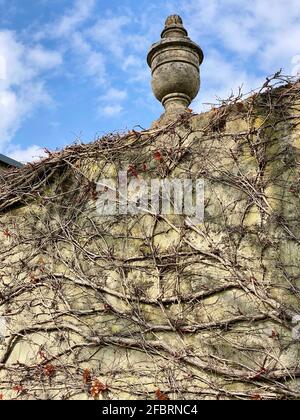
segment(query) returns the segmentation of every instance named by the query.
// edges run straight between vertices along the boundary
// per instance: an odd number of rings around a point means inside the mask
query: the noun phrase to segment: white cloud
[[[103,101],[113,101],[113,102],[117,101],[117,102],[125,100],[127,96],[127,92],[125,90],[121,90],[114,88],[110,88],[105,94],[99,97],[100,100]]]
[[[178,9],[186,19],[191,35],[200,43],[204,40],[208,48],[219,43],[219,51],[226,53],[231,52],[237,56],[231,56],[229,60],[252,59],[254,68],[249,70],[255,72],[258,68],[264,72],[272,72],[281,67],[286,67],[286,71],[290,70],[289,64],[293,56],[300,53],[299,39],[300,35],[300,15],[299,0],[254,0],[250,1],[242,0],[212,0],[208,3],[204,0],[188,0],[182,5],[174,0],[173,4],[177,4]]]
[[[146,56],[147,50],[151,44],[151,38],[149,34],[153,25],[148,23],[147,31],[144,33],[140,20],[134,20],[133,13],[129,13],[122,15],[98,19],[94,25],[86,31],[87,39],[96,43],[98,47],[105,51],[110,59],[119,70],[128,73],[129,77],[128,82],[139,82],[143,83],[149,79],[149,70],[146,63]],[[141,30],[141,33],[136,32]]]
[[[119,104],[116,104],[112,105],[107,105],[103,107],[99,107],[99,111],[100,115],[103,115],[109,117],[115,117],[119,115],[120,115],[123,110],[123,107]]]
[[[37,106],[50,104],[51,100],[49,96],[45,90],[43,85],[39,83],[29,84],[20,88],[17,92],[10,90],[4,90],[0,91],[0,111],[1,115],[0,124],[0,150],[5,150],[5,149],[16,133],[25,119],[30,116],[33,111]]]
[[[48,50],[39,45],[35,46],[27,45],[18,40],[16,34],[10,31],[0,31],[0,54],[2,65],[5,70],[0,81],[0,149],[3,153],[25,119],[29,117],[38,106],[51,104],[51,99],[42,80],[45,71],[53,70],[62,64],[62,59],[59,53]]]
[[[141,57],[137,55],[128,55],[122,62],[122,70],[128,73],[130,76],[128,80],[131,82],[135,82],[142,83],[149,82],[151,77],[149,68],[145,60],[145,56],[141,55]]]
[[[65,11],[61,17],[48,24],[34,35],[34,39],[37,41],[48,39],[59,40],[62,49],[66,52],[71,52],[72,55],[79,57],[79,64],[77,69],[73,69],[75,72],[80,70],[83,74],[93,78],[98,85],[106,84],[106,74],[105,57],[102,51],[95,50],[90,42],[89,43],[84,35],[84,26],[89,20],[93,18],[93,12],[96,4],[96,0],[75,0],[73,6]]]
[[[45,50],[42,46],[38,45],[32,49],[28,52],[27,58],[29,62],[33,66],[40,70],[48,70],[58,66],[62,64],[62,58],[61,54],[55,51],[53,51]]]
[[[82,63],[82,69],[88,76],[93,77],[97,84],[102,85],[106,84],[106,74],[105,57],[103,53],[99,51],[95,51],[89,43],[84,39],[83,35],[76,31],[72,36],[70,42],[71,42],[70,47],[76,54],[80,56]]]
[[[7,79],[7,67],[5,58],[2,56],[0,56],[0,82],[1,80],[3,81]]]
[[[95,0],[76,0],[73,7],[65,12],[62,16],[55,21],[48,24],[45,27],[35,34],[35,39],[40,40],[46,38],[60,38],[67,37],[80,27],[91,15],[95,6],[96,2]]]
[[[98,113],[101,117],[103,115],[107,117],[115,117],[120,115],[123,110],[122,102],[127,98],[127,91],[114,88],[110,88],[107,92],[99,97],[101,104],[98,108]]]
[[[237,95],[239,92],[239,88],[242,88],[243,93],[247,93],[259,87],[263,81],[262,78],[258,77],[245,69],[238,63],[234,62],[230,62],[217,51],[212,49],[205,59],[205,64],[202,69],[201,80],[202,84],[199,95],[192,105],[192,108],[197,112],[208,110],[209,106],[204,105],[209,103],[213,104],[217,104],[219,99],[226,99],[232,94]]]
[[[292,68],[292,76],[295,76],[300,75],[300,55],[297,55],[292,58],[291,63],[293,67]]]
[[[46,152],[40,147],[36,145],[32,145],[26,148],[23,148],[19,145],[15,146],[11,146],[7,151],[10,157],[20,162],[25,164],[29,162],[37,161],[47,156]]]
[[[17,35],[11,31],[0,31],[0,54],[2,65],[5,70],[5,77],[1,79],[0,89],[4,87],[9,88],[14,86],[18,86],[31,80],[40,74],[45,70],[50,70],[58,66],[62,63],[62,58],[60,53],[49,50],[39,45],[34,46],[30,45],[26,45],[17,39]]]
[[[232,51],[242,55],[250,55],[256,52],[259,46],[259,41],[257,37],[252,37],[250,33],[252,29],[252,21],[242,16],[239,17],[235,16],[229,16],[222,21],[221,20],[219,29],[222,34],[222,40],[225,45]]]
[[[127,40],[124,30],[127,25],[132,21],[128,16],[115,16],[113,17],[104,19],[100,19],[86,32],[90,37],[98,43],[98,45],[107,50],[114,56],[120,59],[124,57]]]
[[[73,9],[63,17],[55,29],[55,32],[58,37],[65,35],[67,35],[77,27],[89,17],[95,5],[95,0],[77,0]]]

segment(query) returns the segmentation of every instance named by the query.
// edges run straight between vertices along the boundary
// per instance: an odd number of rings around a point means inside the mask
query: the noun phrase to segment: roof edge
[[[21,163],[0,153],[0,162],[2,162],[7,165],[10,166],[18,168],[22,168],[24,165]]]

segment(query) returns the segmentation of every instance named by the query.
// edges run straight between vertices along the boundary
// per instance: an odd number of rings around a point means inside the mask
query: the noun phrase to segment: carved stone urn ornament
[[[165,109],[165,115],[177,114],[185,111],[198,93],[200,88],[200,66],[203,61],[203,53],[200,47],[189,38],[180,16],[176,15],[172,15],[167,18],[164,29],[161,35],[161,41],[153,44],[148,54],[147,60],[152,72],[152,87],[155,97],[161,102]]]

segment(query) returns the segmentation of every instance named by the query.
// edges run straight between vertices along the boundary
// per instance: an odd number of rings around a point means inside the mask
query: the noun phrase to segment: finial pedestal
[[[161,102],[165,109],[165,114],[169,115],[174,113],[177,114],[185,111],[198,93],[200,88],[200,66],[203,61],[203,53],[200,47],[189,38],[186,30],[183,26],[182,19],[177,15],[172,15],[167,18],[164,30],[161,35],[161,41],[153,45],[150,50],[148,55],[147,60],[152,72],[152,88],[155,96]]]

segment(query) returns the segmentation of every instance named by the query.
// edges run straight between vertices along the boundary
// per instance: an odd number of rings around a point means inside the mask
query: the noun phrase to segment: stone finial
[[[165,27],[161,35],[161,41],[153,44],[148,54],[147,61],[152,71],[152,88],[155,96],[161,102],[165,109],[166,114],[180,113],[185,111],[198,93],[200,88],[200,66],[203,61],[203,53],[200,47],[189,38],[180,16],[176,15],[170,15],[165,22]]]
[[[167,19],[165,23],[165,27],[161,35],[162,39],[166,38],[179,37],[187,37],[188,34],[186,30],[183,25],[183,21],[179,15],[172,15],[167,18]]]
[[[167,18],[165,23],[165,27],[169,27],[173,25],[178,25],[183,26],[183,22],[181,17],[180,16],[175,14],[176,15],[171,15]]]

